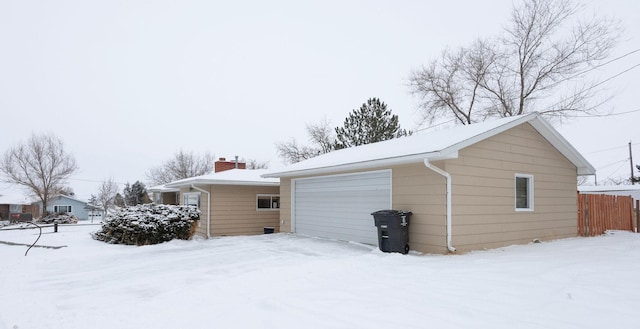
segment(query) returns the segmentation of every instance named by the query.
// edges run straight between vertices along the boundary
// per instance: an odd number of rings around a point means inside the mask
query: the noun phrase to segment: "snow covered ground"
[[[48,227],[38,245],[65,246],[59,249],[32,248],[25,257],[27,247],[0,244],[0,329],[55,328],[306,328],[637,328],[640,314],[640,234],[616,231],[596,238],[577,238],[456,255],[385,254],[370,246],[284,234],[175,241],[159,245],[139,247],[107,244],[92,240],[89,233],[99,228],[95,226],[63,226],[56,234]],[[0,231],[0,241],[33,243],[38,230]]]

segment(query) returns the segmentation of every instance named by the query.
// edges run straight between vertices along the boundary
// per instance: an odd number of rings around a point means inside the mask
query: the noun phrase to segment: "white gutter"
[[[210,230],[210,226],[211,212],[210,214],[211,206],[211,197],[210,192],[207,191],[203,189],[197,187],[193,184],[191,184],[191,188],[207,194],[208,195],[207,210],[207,238],[211,239]]]
[[[451,245],[452,231],[452,196],[451,180],[451,175],[447,172],[431,164],[428,159],[424,159],[424,163],[426,167],[445,177],[446,179],[446,220],[447,242],[447,247],[450,252],[455,252],[456,248]]]
[[[283,171],[277,172],[270,172],[262,175],[261,177],[266,178],[294,177],[299,176],[332,173],[340,171],[346,171],[366,169],[389,166],[398,165],[419,163],[427,157],[431,159],[446,159],[458,157],[456,152],[451,152],[444,154],[439,151],[435,151],[433,152],[423,153],[370,160],[366,160],[333,165],[321,165],[318,167],[295,169],[296,164],[290,165],[289,167],[294,167],[294,169],[287,169],[288,167]]]

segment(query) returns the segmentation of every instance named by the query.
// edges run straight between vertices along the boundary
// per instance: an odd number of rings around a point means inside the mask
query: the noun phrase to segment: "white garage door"
[[[295,232],[302,234],[377,245],[377,229],[374,224],[372,212],[384,209],[391,209],[391,170],[385,170],[354,174],[327,176],[294,180],[293,199],[294,203],[293,222]]]

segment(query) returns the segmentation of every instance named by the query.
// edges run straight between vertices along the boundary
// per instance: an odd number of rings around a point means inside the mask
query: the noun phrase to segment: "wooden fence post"
[[[589,209],[588,205],[589,205],[588,199],[588,195],[585,195],[584,201],[585,199],[584,206],[584,225],[585,237],[588,237],[589,235]]]
[[[640,225],[640,200],[636,200],[635,205],[634,214],[635,212],[635,217],[636,221],[635,222],[634,232],[638,233],[638,228]]]

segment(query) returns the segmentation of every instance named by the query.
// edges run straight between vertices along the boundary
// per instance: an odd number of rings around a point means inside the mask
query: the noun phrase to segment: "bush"
[[[74,215],[66,213],[59,213],[55,214],[51,213],[42,218],[35,221],[36,223],[49,224],[54,224],[52,223],[61,224],[75,224],[78,222],[78,218]]]
[[[164,205],[145,204],[117,209],[114,213],[107,215],[103,222],[101,230],[93,234],[94,239],[114,244],[141,245],[157,244],[175,239],[189,240],[194,234],[200,217],[200,212],[196,207],[188,206]]]

